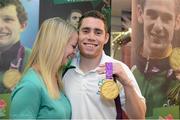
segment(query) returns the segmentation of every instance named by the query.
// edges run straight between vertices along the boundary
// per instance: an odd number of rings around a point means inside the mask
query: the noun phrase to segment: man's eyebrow
[[[167,13],[163,13],[163,18],[164,16],[167,20],[167,18],[172,19],[174,17],[172,15]]]
[[[152,9],[147,9],[147,10],[146,14],[150,15],[148,14],[154,15],[152,14],[157,14],[157,11]],[[167,13],[159,11],[163,16],[168,18],[172,18],[172,17],[171,13]]]
[[[153,14],[157,13],[155,10],[151,9],[147,9],[146,14]]]
[[[92,29],[89,27],[82,27],[84,28],[80,28],[83,30]]]
[[[98,31],[104,31],[102,29],[96,28],[93,30]]]
[[[3,15],[3,17],[8,17],[15,18],[17,16],[7,15]]]
[[[87,30],[91,29],[97,31],[104,31],[102,29],[96,28],[85,27],[81,28],[83,30]]]

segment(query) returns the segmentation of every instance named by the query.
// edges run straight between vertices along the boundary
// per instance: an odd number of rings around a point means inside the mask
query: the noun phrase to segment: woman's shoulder
[[[27,84],[27,86],[31,84],[35,87],[41,87],[42,83],[41,82],[41,78],[39,74],[32,68],[30,68],[25,72],[27,73],[24,73],[20,81],[19,85],[23,85],[26,86]]]
[[[30,68],[22,77],[20,81],[15,87],[13,90],[12,95],[12,99],[15,94],[20,94],[24,95],[29,94],[34,95],[32,94],[36,95],[35,94],[41,95],[40,94],[42,90],[42,84],[41,84],[39,79],[37,75],[34,71],[34,70]]]

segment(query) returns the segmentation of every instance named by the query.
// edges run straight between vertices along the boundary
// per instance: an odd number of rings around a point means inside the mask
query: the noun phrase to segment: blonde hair
[[[62,62],[65,50],[65,46],[66,46],[71,36],[76,30],[73,26],[69,24],[60,18],[59,17],[55,17],[46,20],[43,22],[37,35],[36,40],[32,49],[32,53],[30,57],[29,61],[25,69],[25,72],[31,67],[36,64],[37,64],[39,68],[38,69],[47,88],[49,94],[52,98],[57,99],[59,96],[60,92],[56,90],[53,86],[53,78],[58,77],[57,79],[57,83],[59,87],[60,91],[61,90],[63,89],[61,79],[63,78],[61,78],[63,67]]]

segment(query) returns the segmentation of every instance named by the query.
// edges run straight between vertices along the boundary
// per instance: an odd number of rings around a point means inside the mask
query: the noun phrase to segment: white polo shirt
[[[71,65],[77,67],[73,69],[69,69],[63,78],[65,94],[69,98],[72,108],[72,119],[115,119],[116,117],[116,109],[114,100],[107,100],[101,97],[99,91],[100,93],[100,88],[105,78],[105,75],[101,75],[96,72],[96,69],[90,71],[86,73],[82,73],[84,72],[79,69],[79,57],[75,57],[77,58],[74,58]],[[112,58],[104,54],[104,51],[101,59],[100,64],[104,64],[106,62],[117,62],[121,64],[131,80],[133,81],[134,88],[138,94],[140,98],[144,99],[144,98],[141,94],[140,90],[134,77],[132,73],[128,67],[123,63]],[[124,89],[120,91],[120,95],[121,103],[124,110],[125,101],[125,98]]]

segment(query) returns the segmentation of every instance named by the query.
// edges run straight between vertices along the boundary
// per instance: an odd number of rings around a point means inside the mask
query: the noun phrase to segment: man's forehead
[[[103,21],[100,19],[92,17],[86,17],[88,18],[84,18],[81,23],[81,27],[85,27],[94,28],[101,28],[102,29],[103,28],[104,30],[104,26],[105,26]]]
[[[174,14],[175,10],[175,3],[171,2],[173,1],[167,0],[146,0],[145,6],[144,10],[148,10],[151,9],[149,10],[159,11],[166,12],[170,14],[172,14],[172,11]]]
[[[9,5],[1,7],[0,8],[1,9],[15,9],[16,11],[16,6],[12,4],[9,4]]]
[[[2,8],[0,8],[1,15],[2,14],[7,14],[8,12],[8,15],[12,15],[17,14],[16,8],[17,7],[13,5],[10,5],[6,6]]]
[[[144,0],[144,5],[146,8],[146,5],[152,4],[156,4],[154,5],[158,4],[159,6],[160,7],[164,5],[170,4],[174,4],[175,6],[175,0]]]

